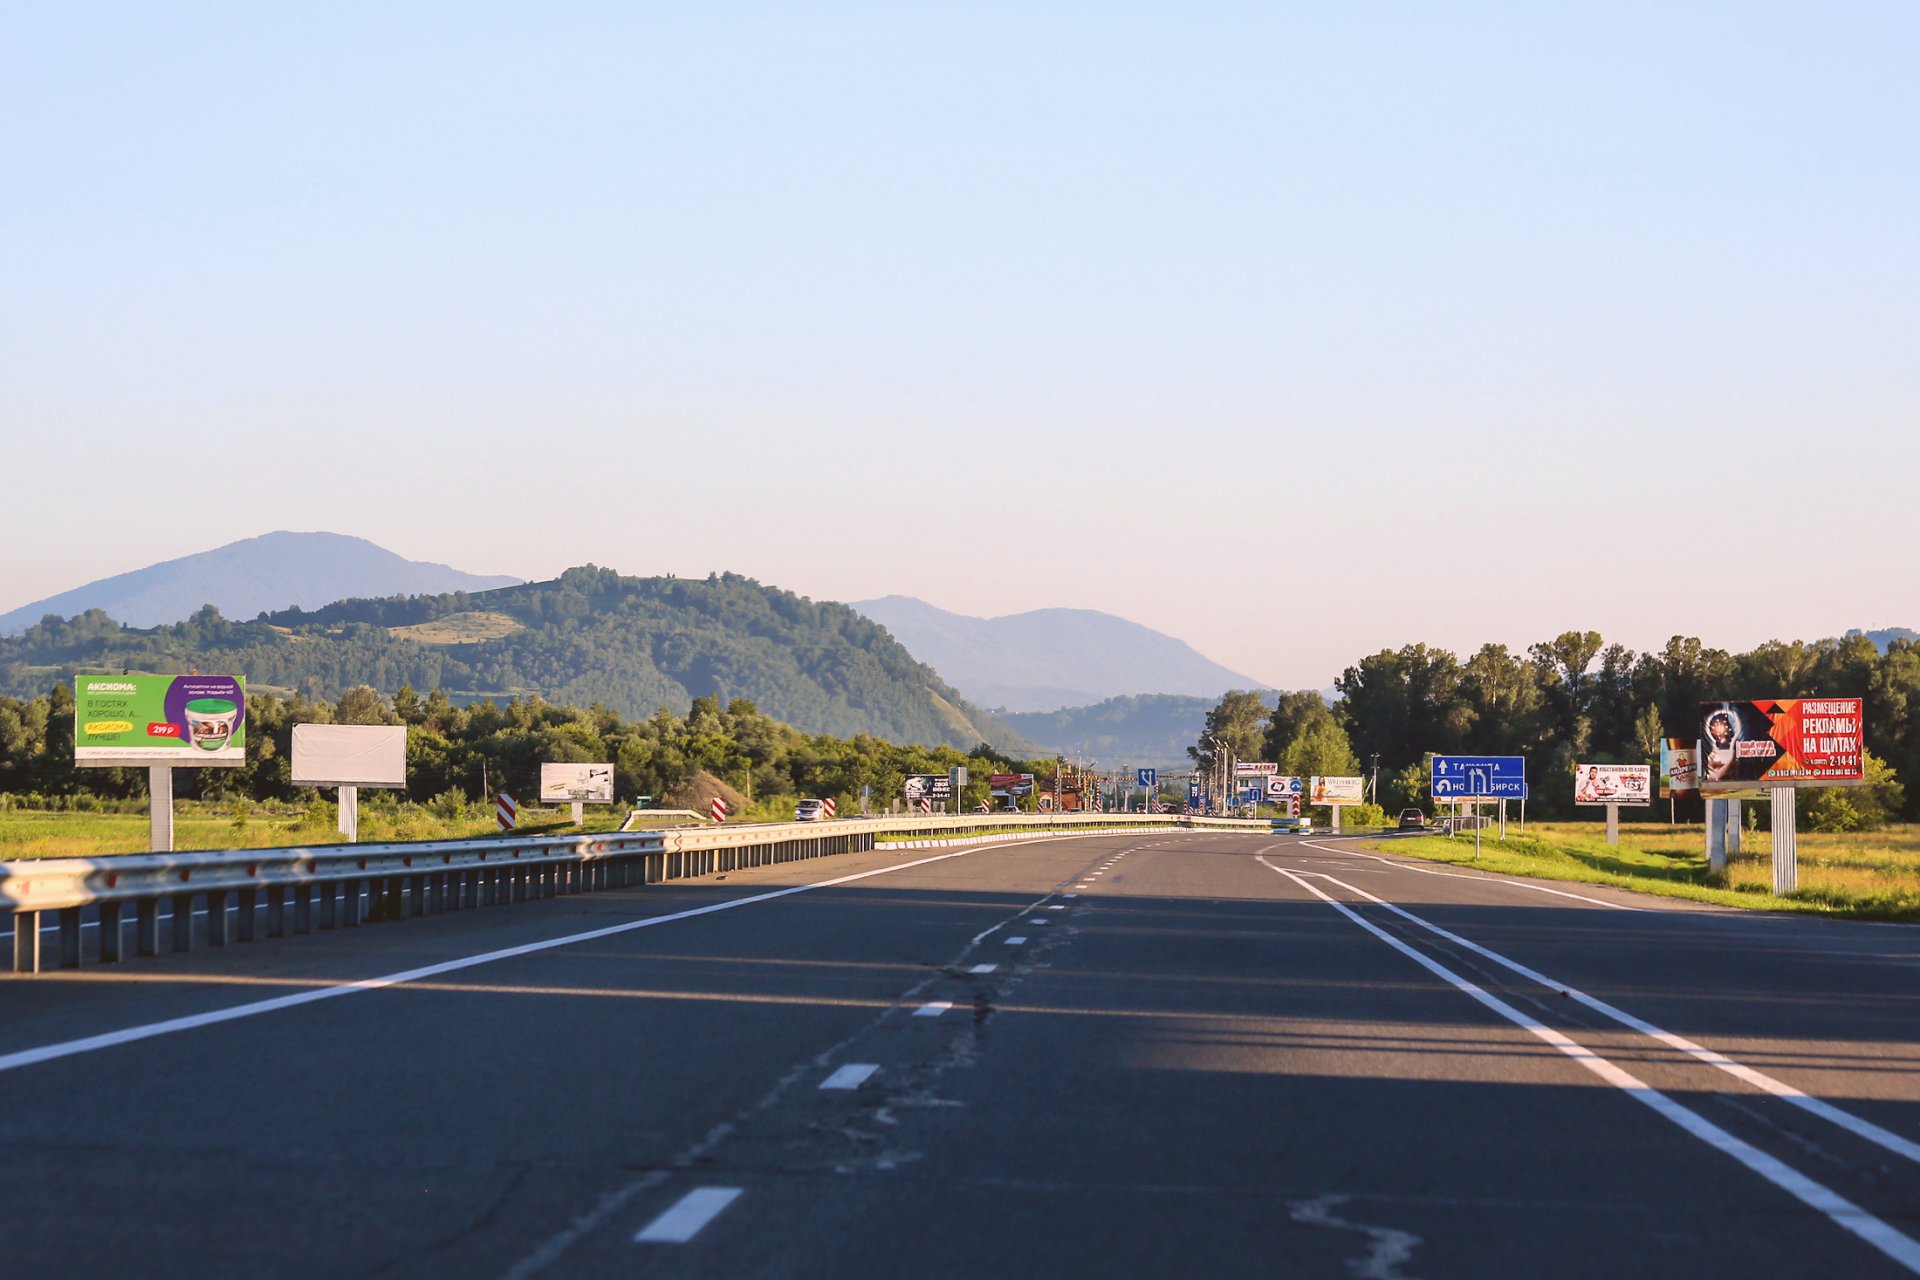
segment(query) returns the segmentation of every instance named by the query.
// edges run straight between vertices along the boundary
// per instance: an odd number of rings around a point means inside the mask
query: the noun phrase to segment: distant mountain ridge
[[[1186,750],[1200,740],[1208,713],[1218,701],[1212,697],[1160,694],[1123,696],[1092,705],[1045,712],[1003,712],[1000,717],[1026,737],[1077,760],[1103,769],[1123,766],[1184,767],[1190,763]],[[1263,699],[1272,700],[1272,691],[1261,691]]]
[[[482,591],[518,584],[521,580],[511,576],[469,574],[441,564],[410,561],[367,540],[335,533],[277,531],[96,581],[0,614],[0,635],[18,634],[47,615],[71,617],[97,608],[130,627],[153,627],[182,620],[204,605],[213,604],[228,618],[248,618],[263,612],[293,608],[314,609],[342,599]]]
[[[1893,627],[1882,629],[1871,630],[1853,629],[1846,634],[1848,638],[1858,635],[1863,635],[1873,643],[1883,655],[1893,641],[1902,640],[1912,643],[1920,642],[1920,632],[1904,627]]]
[[[1128,695],[1173,694],[1215,699],[1226,690],[1263,687],[1264,683],[1216,664],[1184,642],[1123,618],[1092,610],[1057,608],[992,618],[980,618],[952,613],[917,599],[898,595],[853,603],[849,606],[884,626],[912,652],[977,704],[1017,712],[1045,712],[1097,703]]]
[[[843,605],[810,600],[730,573],[706,579],[634,578],[586,565],[554,579],[482,592],[336,601],[314,611],[291,610],[238,622],[204,608],[183,621],[152,629],[127,629],[101,611],[31,626],[18,638],[0,638],[0,692],[22,697],[37,695],[81,670],[206,671],[244,675],[252,684],[335,698],[352,685],[366,684],[389,695],[405,684],[421,691],[443,689],[460,701],[539,696],[556,703],[601,704],[629,718],[643,718],[664,707],[684,712],[694,697],[749,698],[759,710],[806,732],[880,737],[896,742],[971,748],[984,741],[1016,753],[1030,745],[1005,723],[976,710],[878,625]]]

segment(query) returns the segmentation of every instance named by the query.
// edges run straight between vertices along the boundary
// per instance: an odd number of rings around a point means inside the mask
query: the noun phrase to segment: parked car
[[[799,801],[794,814],[795,821],[807,822],[824,820],[826,816],[825,802],[821,799],[811,798],[804,798]]]
[[[1427,824],[1424,812],[1418,808],[1408,808],[1401,811],[1398,821],[1398,829],[1402,831],[1421,831],[1426,829]]]

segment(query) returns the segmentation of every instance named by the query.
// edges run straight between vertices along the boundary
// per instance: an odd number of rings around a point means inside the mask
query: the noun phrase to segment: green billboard
[[[245,678],[220,675],[80,675],[75,680],[75,763],[80,765],[121,766],[164,764],[186,767],[245,763]]]

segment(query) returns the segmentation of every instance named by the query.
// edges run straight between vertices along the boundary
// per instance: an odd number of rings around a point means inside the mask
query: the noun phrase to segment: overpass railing
[[[122,961],[129,908],[136,955],[161,954],[161,907],[169,907],[168,950],[190,952],[195,940],[196,903],[205,903],[203,937],[209,947],[255,941],[262,926],[269,939],[488,907],[887,847],[880,838],[911,842],[1180,827],[1266,829],[1267,823],[1230,819],[1121,814],[973,815],[879,817],[804,823],[747,824],[598,834],[113,856],[0,862],[0,906],[12,908],[14,972],[39,972],[45,958],[75,969],[88,957],[107,964]],[[58,921],[53,954],[43,957],[41,918],[48,913]],[[89,925],[98,932],[94,948],[83,946]]]

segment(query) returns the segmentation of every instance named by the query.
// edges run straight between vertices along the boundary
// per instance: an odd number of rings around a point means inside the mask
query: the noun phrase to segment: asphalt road
[[[1143,833],[860,855],[0,983],[0,1270],[9,1275],[539,1277],[721,1276],[1908,1276],[1920,1267],[1920,929],[1735,913],[1568,885],[1535,885],[1360,854],[1351,842],[1197,833]]]

